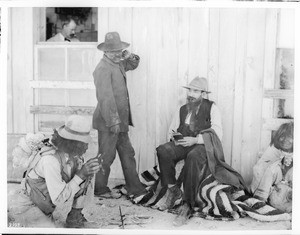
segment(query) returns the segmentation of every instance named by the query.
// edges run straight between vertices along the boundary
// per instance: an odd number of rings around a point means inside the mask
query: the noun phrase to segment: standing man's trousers
[[[110,191],[107,185],[110,172],[110,168],[116,156],[116,150],[119,156],[126,184],[126,188],[128,195],[133,195],[137,196],[145,191],[144,187],[141,183],[138,176],[136,168],[136,162],[134,157],[135,153],[130,141],[129,137],[127,132],[121,132],[117,135],[110,132],[102,132],[98,131],[98,139],[99,153],[103,154],[101,155],[100,159],[103,159],[102,165],[104,172],[100,170],[96,175],[95,182],[95,195],[100,195]]]

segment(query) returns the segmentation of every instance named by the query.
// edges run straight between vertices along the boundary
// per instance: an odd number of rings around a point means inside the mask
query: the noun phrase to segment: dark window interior
[[[82,8],[78,7],[74,8],[66,8],[50,7],[46,9],[46,40],[50,38],[61,31],[63,23],[69,18],[74,19],[77,25],[75,34],[77,39],[82,42],[97,42],[97,31],[98,25],[97,12],[97,8]]]

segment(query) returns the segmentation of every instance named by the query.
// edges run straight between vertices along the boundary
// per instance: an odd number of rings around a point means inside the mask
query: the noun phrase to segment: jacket
[[[126,83],[126,71],[133,70],[137,68],[140,60],[137,55],[133,55],[133,57],[127,59],[117,64],[113,62],[104,55],[103,57],[96,67],[94,73],[93,71],[94,82],[96,89],[97,105],[93,115],[93,128],[99,131],[110,131],[110,127],[111,127],[119,123],[121,132],[128,132],[129,128],[128,127],[129,125],[133,125],[131,115],[128,91]]]
[[[243,189],[248,192],[249,192],[248,188],[244,180],[240,174],[225,162],[225,160],[222,145],[220,140],[213,129],[210,128],[201,132],[203,136],[204,143],[207,155],[208,165],[211,173],[214,177],[217,180],[221,183],[235,186],[236,188]]]

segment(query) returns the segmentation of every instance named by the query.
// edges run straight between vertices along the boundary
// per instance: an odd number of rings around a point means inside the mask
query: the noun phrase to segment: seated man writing
[[[161,184],[163,188],[167,188],[165,195],[166,200],[164,204],[160,205],[158,209],[163,210],[169,209],[173,207],[176,200],[181,198],[182,194],[175,177],[175,167],[177,162],[184,159],[185,163],[179,178],[183,181],[183,204],[177,217],[174,222],[175,227],[182,225],[187,221],[191,214],[194,207],[197,206],[196,197],[200,183],[211,173],[218,181],[225,182],[240,187],[243,181],[239,175],[229,166],[225,162],[221,143],[222,135],[222,128],[220,112],[215,103],[209,100],[204,98],[209,92],[207,81],[204,77],[197,77],[192,80],[190,84],[184,88],[188,89],[187,103],[181,107],[179,113],[180,123],[177,132],[182,133],[182,138],[177,136],[173,138],[177,141],[171,141],[162,145],[157,148],[157,154],[160,170]]]

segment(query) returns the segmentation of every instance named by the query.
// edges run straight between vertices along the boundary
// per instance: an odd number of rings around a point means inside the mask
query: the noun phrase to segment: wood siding
[[[129,94],[131,103],[134,125],[129,134],[136,153],[139,173],[157,163],[155,148],[167,141],[168,130],[172,117],[178,106],[185,102],[186,91],[182,86],[187,84],[196,76],[208,77],[209,88],[212,92],[209,98],[214,101],[221,110],[224,135],[223,144],[226,161],[242,174],[249,184],[252,177],[252,166],[256,161],[258,153],[264,150],[269,142],[271,128],[264,122],[274,117],[269,115],[272,110],[272,97],[279,94],[263,89],[273,89],[272,84],[275,74],[275,60],[280,9],[256,9],[176,8],[98,8],[98,41],[102,42],[107,31],[119,31],[122,40],[131,43],[129,50],[139,55],[141,59],[139,67],[135,70],[127,73]],[[32,9],[17,8],[11,10],[12,46],[11,57],[12,73],[9,79],[13,86],[8,91],[8,95],[12,97],[9,107],[8,117],[11,123],[8,127],[8,133],[24,133],[34,130],[33,114],[29,112],[33,101],[32,92],[29,83],[33,76],[33,33],[37,30],[20,24],[33,24],[34,18]],[[113,165],[112,174],[117,177],[122,177],[119,161]],[[85,88],[94,95],[95,91],[91,86],[92,81],[85,84]],[[30,83],[36,87],[47,83],[40,83]],[[22,43],[18,43],[18,37],[22,37]],[[285,96],[290,96],[291,92],[287,92]],[[34,111],[41,110],[35,106]],[[22,16],[24,21],[17,20]]]

